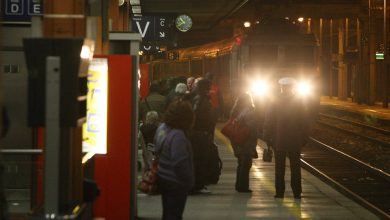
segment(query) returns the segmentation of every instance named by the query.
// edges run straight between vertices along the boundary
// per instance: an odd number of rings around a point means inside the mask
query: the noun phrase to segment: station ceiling
[[[250,1],[248,0],[162,0],[141,0],[143,14],[173,14],[171,15],[187,14],[191,16],[193,21],[193,31],[210,29],[217,25],[221,20],[225,19],[240,9]]]
[[[233,36],[234,29],[245,20],[249,20],[253,21],[272,16],[290,16],[325,17],[331,17],[336,18],[357,16],[362,10],[362,3],[367,5],[368,0],[140,0],[142,8],[142,14],[145,15],[151,14],[156,15],[172,15],[172,17],[182,14],[186,14],[192,17],[193,23],[191,31],[184,33],[177,33],[177,39],[183,45],[191,46],[194,44],[200,44],[221,39],[225,39],[229,36]]]

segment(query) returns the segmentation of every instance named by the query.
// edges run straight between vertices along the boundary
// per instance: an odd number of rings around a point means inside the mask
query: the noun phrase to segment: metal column
[[[46,110],[45,123],[45,165],[44,188],[45,219],[55,219],[59,213],[59,181],[60,141],[60,57],[54,57],[50,56],[46,58],[46,105],[45,112]]]

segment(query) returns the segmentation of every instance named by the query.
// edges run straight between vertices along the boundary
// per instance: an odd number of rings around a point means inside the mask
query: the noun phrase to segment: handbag
[[[155,157],[150,168],[144,171],[142,178],[138,185],[138,189],[142,192],[151,195],[158,194],[157,180],[158,162],[158,156],[155,156]]]
[[[272,150],[268,144],[267,147],[267,148],[263,150],[263,161],[266,162],[272,162],[273,151]]]
[[[249,136],[250,132],[249,128],[245,125],[241,123],[235,118],[231,118],[223,127],[221,130],[221,133],[231,140],[230,141],[236,144],[242,144],[246,141]]]
[[[160,155],[163,149],[163,147],[161,147],[161,148],[154,156],[151,167],[149,169],[145,170],[142,176],[141,180],[138,185],[138,188],[140,191],[150,195],[154,195],[159,193],[159,191],[157,185],[157,181],[158,177],[157,172],[158,174],[159,155]],[[166,139],[167,138],[165,138],[162,144],[163,145]],[[170,131],[166,134],[167,137]]]

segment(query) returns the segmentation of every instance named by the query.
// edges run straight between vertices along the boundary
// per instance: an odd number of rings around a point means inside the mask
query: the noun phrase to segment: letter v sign
[[[146,22],[145,28],[143,31],[141,28],[139,21],[136,21],[137,26],[138,30],[142,37],[143,38],[145,37],[148,27],[149,27],[150,21]]]

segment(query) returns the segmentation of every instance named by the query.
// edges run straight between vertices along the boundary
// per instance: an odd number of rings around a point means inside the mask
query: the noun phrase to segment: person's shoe
[[[236,190],[237,192],[246,193],[252,193],[253,191],[249,189],[245,189],[243,190]]]
[[[204,187],[198,191],[200,194],[209,194],[212,192],[208,189],[206,188],[208,187]]]
[[[276,194],[275,196],[274,194],[274,198],[284,198],[284,195],[280,194]]]

